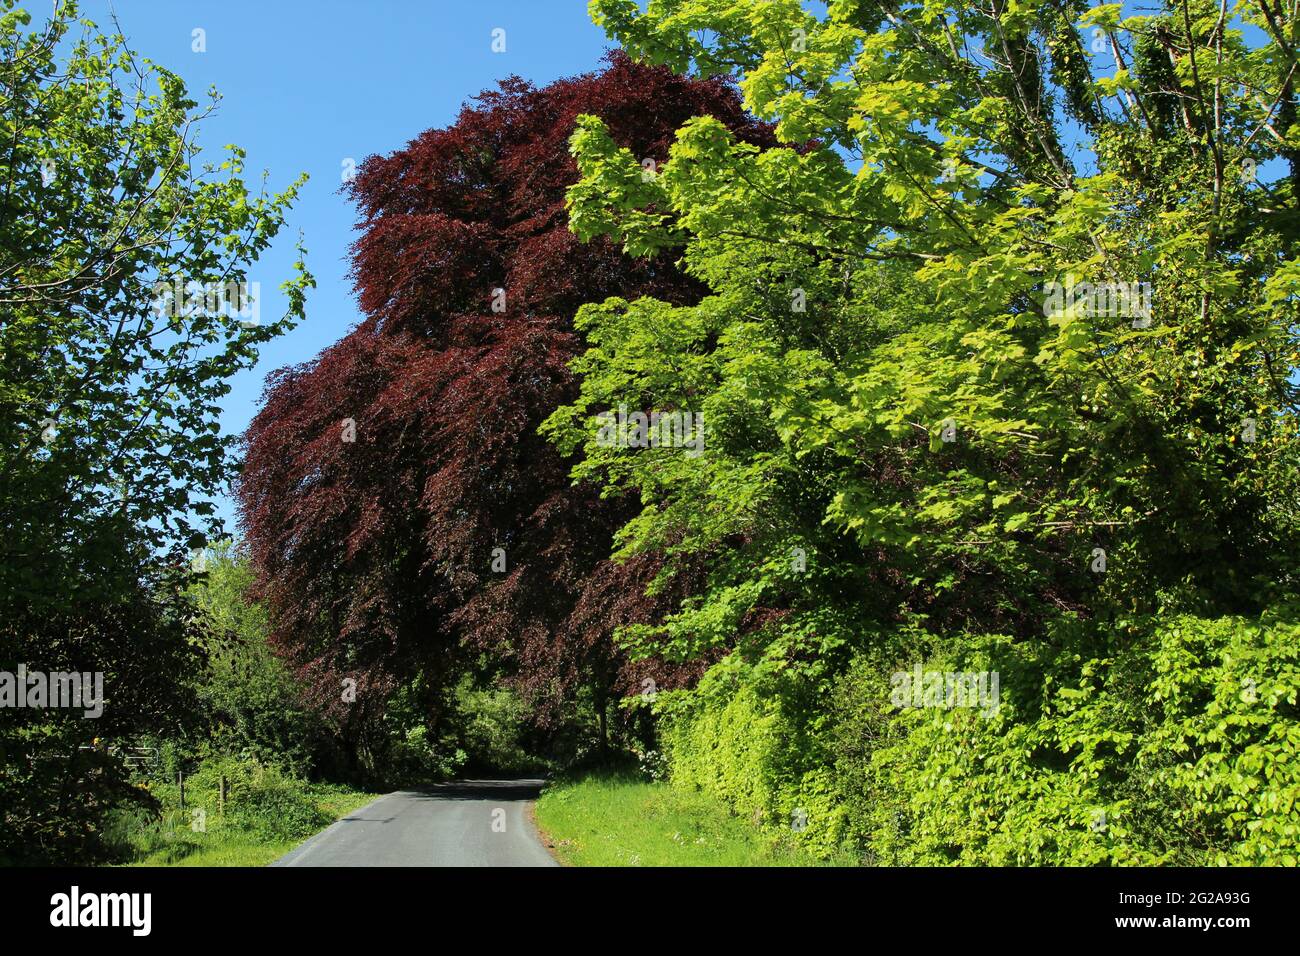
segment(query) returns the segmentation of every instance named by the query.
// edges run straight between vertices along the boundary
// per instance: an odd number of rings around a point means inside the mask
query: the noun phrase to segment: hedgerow
[[[722,797],[739,814],[771,828],[790,830],[813,852],[827,857],[847,843],[867,862],[888,865],[1295,865],[1300,838],[1300,726],[1295,699],[1300,682],[1300,618],[1290,609],[1256,619],[1175,615],[1102,625],[1061,618],[1040,641],[1015,640],[1007,635],[966,635],[939,641],[923,665],[924,671],[998,674],[997,708],[990,713],[974,707],[896,707],[891,700],[891,675],[912,669],[911,660],[864,651],[836,682],[826,720],[814,708],[797,709],[778,691],[763,695],[749,670],[730,668],[727,692],[711,688],[673,706],[664,733],[673,783]]]

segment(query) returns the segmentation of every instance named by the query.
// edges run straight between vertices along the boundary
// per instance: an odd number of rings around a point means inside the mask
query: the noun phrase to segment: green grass
[[[658,782],[647,782],[631,774],[606,772],[549,783],[536,804],[537,821],[555,855],[567,866],[805,866],[854,865],[852,859],[817,860],[798,845],[796,834],[766,832],[732,815],[726,807],[709,796]]]
[[[288,839],[270,837],[260,831],[227,825],[220,814],[209,812],[206,821],[206,832],[195,832],[190,825],[191,816],[185,811],[171,809],[164,813],[161,821],[134,829],[127,838],[136,855],[130,866],[156,866],[249,867],[268,865],[298,845],[307,837]],[[379,794],[354,790],[348,787],[324,784],[306,784],[301,788],[320,811],[323,825],[343,817],[376,799]]]

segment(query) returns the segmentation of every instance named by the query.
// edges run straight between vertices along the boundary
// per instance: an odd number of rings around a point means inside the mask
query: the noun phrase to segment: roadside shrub
[[[1178,614],[1103,624],[1058,619],[1038,641],[986,634],[938,638],[920,633],[863,651],[835,681],[831,694],[793,680],[774,681],[732,658],[714,668],[694,693],[664,695],[663,748],[674,785],[706,792],[773,834],[785,831],[823,859],[848,843],[865,862],[886,865],[1296,865],[1300,836],[1300,728],[1296,700],[1300,682],[1300,616],[1290,607],[1255,619]],[[894,674],[914,675],[918,662],[924,675],[965,672],[997,677],[996,706],[894,706]]]
[[[0,865],[49,865],[52,861],[83,866],[121,859],[124,851],[108,825],[121,813],[157,814],[158,805],[147,790],[135,785],[122,761],[103,747],[83,745],[85,731],[76,719],[54,717],[27,727],[0,727]]]
[[[837,795],[830,753],[812,708],[805,706],[805,694],[793,684],[783,684],[783,692],[762,694],[747,668],[739,668],[730,693],[713,688],[692,697],[677,697],[677,707],[670,703],[661,738],[672,784],[701,791],[722,800],[738,815],[761,826],[777,839],[794,841],[813,855],[828,859],[840,848],[845,832],[845,810]]]
[[[991,717],[966,709],[890,708],[887,667],[862,659],[841,679],[836,696],[836,770],[852,833],[870,861],[887,864],[1096,865],[1295,863],[1300,827],[1295,804],[1300,796],[1300,729],[1295,698],[1300,683],[1300,629],[1291,617],[1205,619],[1184,615],[1100,628],[1062,620],[1044,642],[1017,642],[996,634],[962,638],[931,658],[925,670],[997,670],[1000,677],[1000,706]]]
[[[162,816],[150,822],[139,820],[133,821],[139,829],[155,831],[143,845],[151,849],[158,842],[176,838],[189,839],[196,824],[206,832],[240,831],[261,842],[288,842],[303,839],[331,822],[330,816],[320,809],[311,792],[311,784],[275,766],[243,758],[225,756],[209,758],[185,776],[185,807],[180,807],[179,790],[173,778],[151,781],[149,786],[163,806]],[[223,807],[219,797],[222,777],[226,780],[226,799]]]
[[[230,824],[267,840],[289,841],[303,839],[332,822],[330,817],[320,809],[303,788],[300,782],[273,772],[269,772],[247,786],[235,790],[227,812],[227,819]]]

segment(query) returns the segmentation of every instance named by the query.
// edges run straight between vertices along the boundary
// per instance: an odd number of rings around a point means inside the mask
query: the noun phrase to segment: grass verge
[[[629,772],[600,772],[549,783],[536,803],[536,820],[551,850],[563,864],[575,866],[807,866],[854,865],[852,859],[819,860],[798,845],[796,836],[761,830],[731,814],[725,806],[707,795],[659,782],[649,782]]]
[[[269,865],[315,833],[380,796],[344,786],[293,781],[291,825],[285,826],[285,801],[279,793],[253,793],[224,813],[220,807],[188,804],[185,810],[178,807],[175,793],[158,793],[166,808],[160,818],[149,821],[123,821],[123,842],[130,848],[130,866],[187,866],[248,867]]]

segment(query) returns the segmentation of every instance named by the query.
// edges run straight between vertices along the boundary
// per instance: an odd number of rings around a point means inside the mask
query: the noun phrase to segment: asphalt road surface
[[[543,845],[526,811],[540,790],[543,780],[516,779],[512,780],[468,780],[388,794],[332,824],[273,864],[277,866],[557,866]]]

